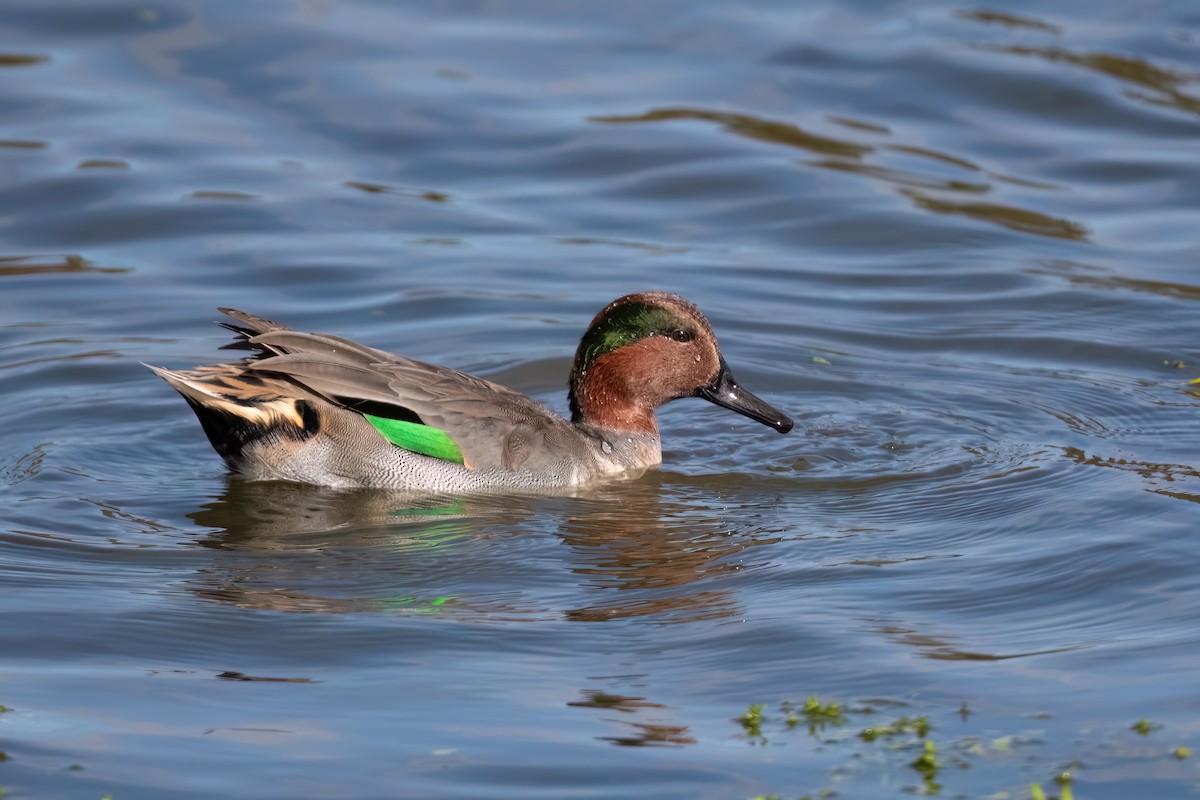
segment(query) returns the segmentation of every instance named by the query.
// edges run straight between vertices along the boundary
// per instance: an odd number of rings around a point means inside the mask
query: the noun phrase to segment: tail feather
[[[192,404],[216,409],[254,424],[269,427],[284,423],[303,429],[305,422],[298,406],[303,401],[270,391],[261,379],[254,376],[245,376],[217,368],[200,368],[189,371],[174,371],[148,365],[144,365],[165,380]]]
[[[221,323],[232,330],[249,331],[254,335],[270,332],[291,330],[291,328],[283,324],[242,311],[227,307],[218,307],[220,312],[238,321],[245,327],[235,326],[229,323]]]
[[[224,345],[219,349],[228,350],[255,350],[265,353],[277,353],[269,348],[251,341],[256,336],[267,333],[292,331],[289,327],[280,323],[245,312],[227,307],[219,307],[218,310],[240,323],[220,322],[221,326],[234,333],[238,337],[232,342]]]
[[[178,391],[193,409],[213,447],[228,462],[236,468],[247,445],[265,438],[285,437],[294,441],[306,439],[316,433],[320,426],[318,415],[306,400],[273,392],[263,380],[254,375],[242,376],[239,372],[217,366],[184,371],[175,371],[149,365],[144,365]]]

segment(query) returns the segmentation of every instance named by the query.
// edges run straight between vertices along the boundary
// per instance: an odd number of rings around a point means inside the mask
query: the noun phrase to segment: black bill
[[[715,404],[731,410],[771,427],[782,433],[786,433],[793,428],[793,420],[761,399],[741,387],[733,377],[723,358],[719,371],[711,384],[698,390],[696,396],[703,398]]]

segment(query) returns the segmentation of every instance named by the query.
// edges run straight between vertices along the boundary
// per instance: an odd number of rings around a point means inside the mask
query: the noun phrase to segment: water
[[[125,2],[7,0],[0,14],[0,611],[1,785],[15,798],[728,798],[837,791],[845,797],[1026,795],[1070,769],[1078,797],[1189,796],[1197,784],[1197,757],[1175,759],[1175,747],[1197,748],[1197,395],[1186,382],[1200,374],[1196,218],[1200,197],[1200,16],[1191,3],[1003,3],[1004,12],[950,3],[655,3]],[[564,409],[564,380],[583,325],[612,297],[647,287],[680,291],[708,312],[739,379],[798,420],[788,437],[694,400],[666,407],[663,470],[577,498],[466,500],[429,514],[398,514],[385,495],[230,480],[184,403],[137,362],[183,367],[219,360],[215,305],[229,305],[485,375]],[[811,695],[842,704],[844,722],[820,728],[786,710]],[[934,727],[864,742],[857,733],[923,715]],[[910,766],[928,738],[942,768],[926,775]]]

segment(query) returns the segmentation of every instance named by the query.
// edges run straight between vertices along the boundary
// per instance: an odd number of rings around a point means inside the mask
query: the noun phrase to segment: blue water
[[[1195,792],[1200,749],[1195,691],[1200,595],[1196,525],[1200,336],[1197,219],[1200,203],[1200,13],[1189,3],[1009,3],[989,9],[943,2],[556,4],[267,0],[253,3],[7,0],[0,14],[0,699],[0,787],[16,798],[743,798],[778,795],[1013,797],[1070,771],[1078,798],[1183,797]],[[231,479],[182,400],[138,362],[183,368],[228,358],[215,307],[222,304],[484,375],[565,410],[565,380],[582,328],[613,297],[651,287],[683,293],[708,313],[738,379],[798,421],[788,437],[693,399],[663,409],[664,468],[575,498],[462,500],[416,515],[387,496]],[[797,710],[810,695],[841,704],[841,718],[822,728]],[[869,743],[857,734],[904,716],[930,720]],[[927,775],[911,766],[929,740],[941,768]],[[763,703],[761,725],[740,719]]]

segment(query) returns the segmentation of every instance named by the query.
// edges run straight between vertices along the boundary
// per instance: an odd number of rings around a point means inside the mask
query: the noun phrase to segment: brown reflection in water
[[[985,194],[991,190],[991,185],[987,183],[948,180],[898,169],[875,165],[829,160],[805,162],[810,166],[852,173],[884,181],[895,185],[938,190],[946,190],[974,194]]]
[[[677,623],[738,616],[742,612],[731,589],[695,588],[693,584],[736,572],[746,567],[741,557],[754,547],[781,541],[779,536],[749,529],[754,517],[752,510],[732,511],[704,503],[666,502],[658,484],[652,478],[611,488],[579,503],[580,510],[565,516],[560,537],[574,550],[574,573],[588,577],[588,586],[600,595],[602,601],[566,612],[567,619],[590,622],[656,615],[664,622]]]
[[[584,700],[567,702],[568,707],[577,707],[619,711],[627,713],[633,713],[641,709],[653,708],[662,709],[668,707],[661,704],[648,701],[643,697],[618,695],[596,690],[583,690]]]
[[[299,683],[311,683],[315,681],[312,678],[302,677],[288,677],[256,676],[248,675],[239,671],[224,671],[214,676],[220,680],[225,680],[243,682]]]
[[[1009,13],[990,10],[960,10],[955,12],[956,17],[986,24],[993,24],[1011,28],[1034,30],[1055,34],[1062,34],[1062,29],[1056,25],[1032,18]]]
[[[1013,205],[975,200],[963,201],[933,196],[930,192],[978,196],[993,192],[995,182],[1039,191],[1056,190],[1056,186],[1040,181],[992,173],[968,159],[929,148],[900,142],[888,142],[871,145],[809,133],[790,123],[760,118],[746,114],[690,108],[663,108],[636,115],[591,117],[590,121],[607,124],[652,123],[676,120],[697,120],[718,123],[725,130],[746,138],[808,151],[825,157],[801,163],[806,166],[858,175],[894,187],[919,209],[935,213],[965,216],[978,221],[1030,234],[1064,239],[1087,240],[1088,229],[1081,223]],[[832,116],[832,122],[848,129],[881,136],[892,135],[888,127]],[[934,163],[937,167],[926,170],[884,163],[890,158],[905,157]],[[961,178],[946,177],[947,168],[965,173]]]
[[[355,180],[344,181],[344,186],[369,194],[383,194],[419,198],[430,202],[445,203],[451,201],[451,196],[446,193],[430,190],[425,190],[406,188]]]
[[[989,171],[988,175],[997,182],[1009,184],[1025,188],[1044,191],[1059,191],[1060,187],[1051,183],[1024,178],[1015,177]]]
[[[1154,493],[1173,498],[1186,501],[1200,503],[1200,493],[1194,493],[1174,491],[1162,489],[1155,489]]]
[[[244,201],[255,201],[260,199],[258,195],[234,191],[212,190],[196,190],[189,195],[184,199],[217,200]]]
[[[880,148],[895,152],[913,155],[947,164],[965,170],[975,172],[983,171],[981,167],[966,159],[946,154],[924,147],[901,144],[887,144]]]
[[[50,61],[49,56],[38,54],[12,53],[0,53],[0,68],[7,67],[22,67],[45,63]]]
[[[1159,463],[1093,455],[1089,455],[1083,450],[1072,447],[1063,447],[1062,451],[1065,458],[1077,464],[1086,466],[1119,470],[1135,474],[1152,484],[1146,491],[1174,499],[1200,503],[1200,491],[1191,492],[1175,488],[1168,489],[1158,484],[1200,480],[1200,470],[1190,465]],[[1188,392],[1200,397],[1200,388]]]
[[[832,123],[853,129],[882,134],[891,134],[891,129],[883,125],[867,121],[834,115],[830,115],[826,118]]]
[[[605,246],[635,250],[655,255],[669,255],[682,254],[689,251],[688,247],[667,246],[651,243],[646,243],[634,241],[591,237],[562,237],[554,240],[557,244],[579,246]]]
[[[41,472],[46,456],[46,449],[49,442],[35,444],[27,453],[6,453],[0,456],[0,484],[15,485],[36,476]]]
[[[656,109],[639,115],[625,116],[590,116],[589,121],[603,123],[644,123],[677,120],[702,120],[720,124],[728,131],[751,139],[798,148],[811,152],[857,158],[871,152],[873,147],[809,133],[792,124],[759,118],[747,114],[712,111],[684,107]]]
[[[1162,68],[1140,58],[1115,55],[1101,52],[1075,52],[1060,48],[1013,45],[978,45],[981,50],[1044,60],[1053,63],[1065,63],[1105,75],[1126,84],[1147,89],[1151,92],[1128,88],[1122,93],[1127,97],[1150,105],[1173,108],[1192,114],[1200,114],[1200,98],[1183,91],[1181,87],[1200,81],[1200,75]]]
[[[1200,470],[1188,465],[1150,462],[1092,455],[1088,455],[1084,450],[1073,447],[1063,447],[1063,454],[1065,458],[1077,464],[1096,467],[1117,469],[1136,474],[1145,479],[1155,481],[1175,482],[1188,479],[1200,479]]]
[[[109,169],[126,170],[130,169],[130,164],[124,160],[116,159],[87,159],[79,163],[76,168],[80,170],[105,169]]]
[[[950,638],[922,632],[913,627],[901,626],[890,620],[866,619],[872,630],[885,636],[894,643],[914,648],[921,657],[936,660],[990,662],[1067,652],[1080,648],[1075,646],[1011,653],[990,653],[960,649]]]
[[[956,202],[937,199],[910,189],[901,189],[901,193],[913,200],[917,207],[940,214],[959,215],[1020,231],[1049,237],[1082,241],[1087,239],[1088,229],[1077,222],[1013,206],[980,202]]]
[[[640,747],[679,747],[696,743],[687,726],[667,724],[659,722],[642,722],[610,718],[606,721],[629,727],[633,730],[632,735],[595,737],[601,741],[608,741],[617,746]],[[583,700],[566,703],[569,707],[588,708],[606,711],[612,710],[629,714],[640,713],[649,710],[667,710],[668,706],[648,701],[643,697],[616,695],[597,690],[585,690]]]
[[[602,741],[609,741],[618,746],[645,747],[651,746],[668,747],[679,747],[696,743],[694,737],[690,736],[688,726],[681,726],[661,725],[645,723],[627,723],[636,730],[636,735],[621,737],[596,737]]]
[[[0,256],[0,277],[55,273],[126,273],[132,271],[128,268],[110,267],[98,267],[92,262],[78,255],[66,255],[58,257],[48,256]]]
[[[1041,268],[1029,270],[1030,274],[1052,275],[1063,279],[1073,284],[1095,288],[1125,290],[1151,294],[1174,299],[1200,300],[1200,286],[1171,282],[1129,278],[1107,274],[1106,268],[1075,261],[1055,259],[1042,262]]]

